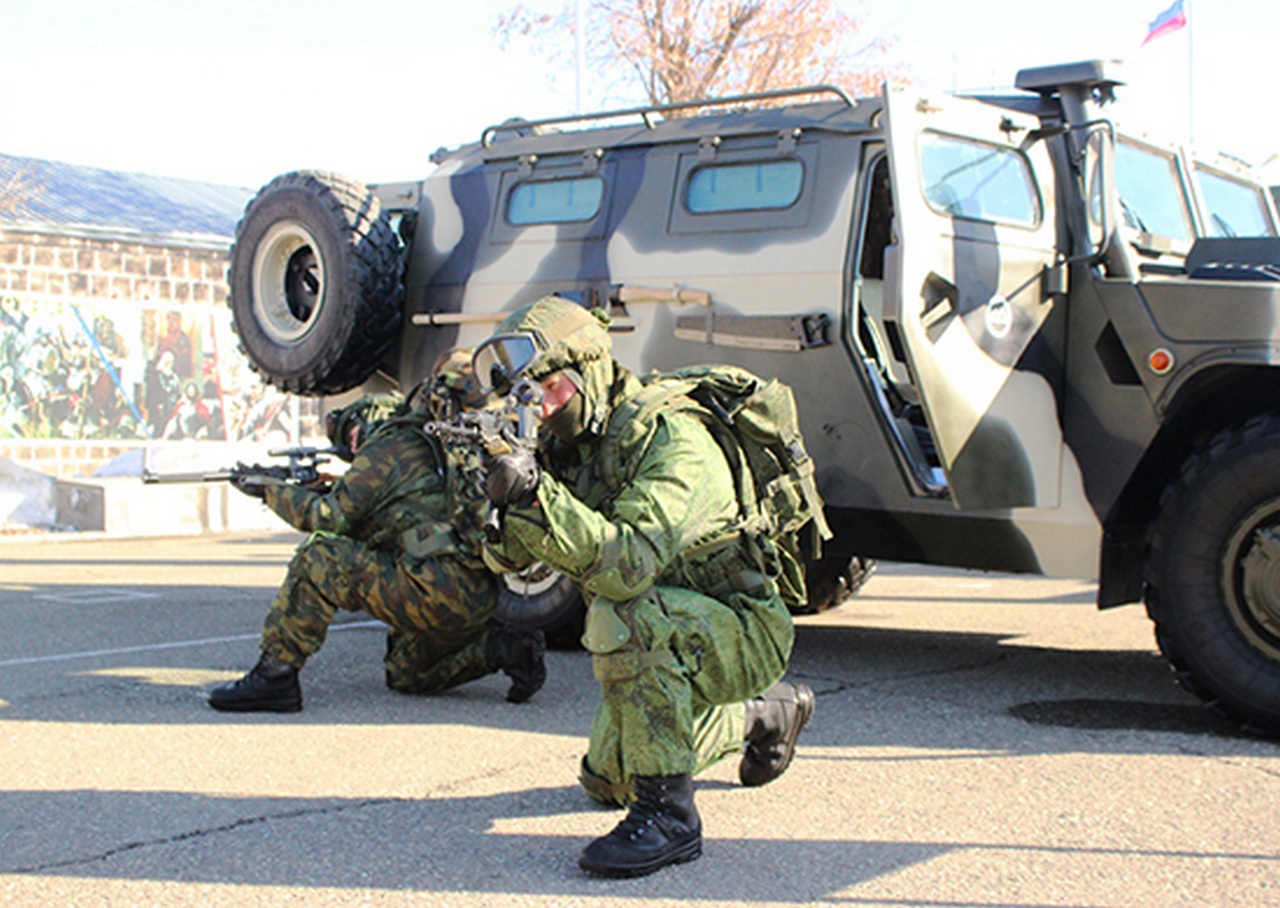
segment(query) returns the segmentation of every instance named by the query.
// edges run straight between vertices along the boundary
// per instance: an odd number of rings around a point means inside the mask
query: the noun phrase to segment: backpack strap
[[[691,384],[681,379],[659,378],[645,385],[613,411],[601,443],[599,474],[611,497],[634,478],[636,463],[623,462],[622,451],[630,451],[646,445],[656,431],[658,423],[657,414],[664,409],[679,408],[700,410],[699,404],[684,396]]]

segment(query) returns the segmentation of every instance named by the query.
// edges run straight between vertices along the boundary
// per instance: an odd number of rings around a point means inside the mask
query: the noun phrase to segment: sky
[[[420,179],[431,170],[430,152],[476,140],[485,128],[513,116],[552,117],[574,112],[578,88],[571,56],[553,64],[519,42],[502,48],[493,31],[496,20],[515,0],[109,0],[0,0],[0,153],[117,170],[254,188],[291,169],[326,169],[371,183]],[[884,61],[914,84],[951,91],[1006,89],[1020,68],[1090,59],[1123,59],[1126,80],[1112,114],[1126,129],[1191,141],[1201,151],[1230,153],[1280,180],[1280,127],[1274,112],[1280,92],[1280,3],[1275,0],[1186,0],[1191,25],[1142,46],[1148,23],[1174,0],[835,0],[863,23],[862,36],[888,39]],[[598,109],[642,104],[643,96],[588,79],[581,88],[585,108]],[[534,9],[560,9],[565,0],[525,0]]]

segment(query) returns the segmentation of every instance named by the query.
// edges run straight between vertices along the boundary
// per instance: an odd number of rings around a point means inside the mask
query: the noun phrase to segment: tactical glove
[[[487,462],[484,488],[487,496],[491,502],[501,508],[511,505],[525,505],[532,502],[540,480],[541,472],[534,452],[528,448],[517,447],[512,452],[494,456]]]
[[[263,473],[246,467],[242,464],[238,464],[231,470],[230,481],[233,487],[244,494],[261,500],[265,499],[265,477]]]

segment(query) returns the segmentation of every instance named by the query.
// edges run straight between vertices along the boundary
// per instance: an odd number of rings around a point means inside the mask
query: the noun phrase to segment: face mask
[[[542,420],[542,424],[558,439],[568,444],[576,443],[586,431],[586,418],[585,396],[580,389],[556,412]]]

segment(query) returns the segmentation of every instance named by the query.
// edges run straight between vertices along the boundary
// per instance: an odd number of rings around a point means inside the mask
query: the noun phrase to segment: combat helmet
[[[599,434],[608,416],[608,394],[614,373],[608,315],[599,309],[589,309],[558,296],[547,296],[513,311],[499,326],[495,334],[477,348],[473,361],[475,375],[483,385],[498,394],[507,394],[522,380],[536,383],[557,371],[568,374],[581,393],[580,412],[576,419],[579,429]]]
[[[412,409],[425,409],[433,420],[448,421],[465,411],[478,410],[485,407],[487,394],[473,371],[472,361],[473,351],[465,347],[457,347],[445,352],[438,357],[426,379],[410,394],[409,404]]]
[[[328,411],[324,417],[325,432],[338,457],[349,462],[356,455],[349,442],[352,427],[358,427],[356,448],[366,439],[374,425],[394,414],[403,402],[394,394],[365,395],[347,406]]]

